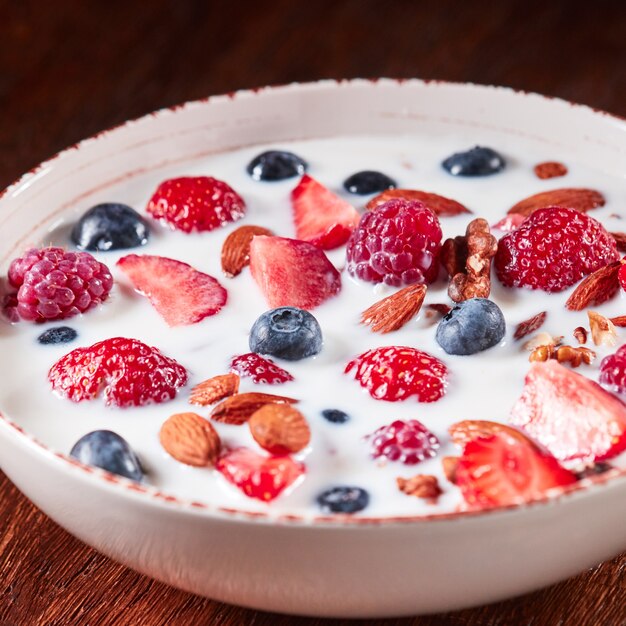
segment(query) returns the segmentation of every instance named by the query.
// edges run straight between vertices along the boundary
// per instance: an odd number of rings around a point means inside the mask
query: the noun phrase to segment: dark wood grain
[[[65,146],[102,129],[163,106],[244,87],[332,77],[378,76],[419,77],[497,84],[559,96],[626,116],[626,14],[623,1],[555,2],[533,0],[481,3],[440,0],[436,2],[353,0],[246,2],[189,1],[109,2],[69,1],[45,2],[0,0],[0,187]],[[155,625],[322,624],[323,620],[300,620],[227,606],[169,588],[124,568],[81,544],[40,513],[0,474],[0,625],[91,625],[128,624]],[[626,555],[575,578],[545,590],[510,601],[446,615],[380,622],[407,625],[626,624]]]

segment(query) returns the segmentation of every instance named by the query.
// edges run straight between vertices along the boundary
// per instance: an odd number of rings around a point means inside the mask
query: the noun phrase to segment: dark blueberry
[[[145,219],[133,209],[127,205],[115,203],[105,203],[94,206],[85,213],[75,225],[72,231],[71,238],[79,249],[93,251],[105,251],[138,247],[146,244],[149,236],[149,227]]]
[[[439,344],[448,354],[459,355],[470,355],[487,349],[499,343],[505,335],[505,320],[501,310],[494,302],[484,298],[474,298],[459,303],[442,319],[437,328],[436,339]]]
[[[360,195],[366,195],[383,192],[388,189],[392,189],[397,187],[397,183],[387,175],[377,171],[361,171],[351,175],[343,183],[344,188],[350,193]]]
[[[78,335],[77,331],[72,328],[65,326],[61,326],[59,327],[54,327],[47,330],[38,336],[37,341],[41,344],[47,345],[50,344],[58,344],[72,342]]]
[[[443,161],[442,166],[451,174],[457,176],[485,176],[494,174],[504,169],[506,163],[503,157],[491,148],[481,147],[477,146],[464,152],[455,153]]]
[[[323,511],[333,513],[355,513],[364,509],[368,506],[370,497],[367,491],[359,487],[351,486],[338,486],[327,490],[320,494],[317,498],[317,502]]]
[[[287,151],[270,150],[257,155],[248,165],[246,169],[248,173],[254,180],[261,181],[279,181],[297,176],[301,176],[306,172],[308,165],[304,160],[295,154]]]
[[[70,452],[70,456],[87,465],[94,466],[135,481],[142,481],[144,474],[139,459],[124,439],[115,433],[107,430],[97,430],[87,434],[77,441]]]
[[[321,412],[323,417],[330,422],[335,423],[344,423],[350,420],[349,415],[342,411],[337,409],[326,409]]]
[[[305,310],[293,307],[281,307],[263,313],[255,322],[250,332],[249,343],[250,351],[293,361],[316,355],[321,351],[323,343],[321,329],[315,317]]]

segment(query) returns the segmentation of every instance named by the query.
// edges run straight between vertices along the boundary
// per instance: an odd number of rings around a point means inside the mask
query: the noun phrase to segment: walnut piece
[[[400,477],[396,479],[398,487],[403,493],[425,499],[435,501],[443,492],[439,486],[437,477],[430,475],[417,475],[407,479]]]

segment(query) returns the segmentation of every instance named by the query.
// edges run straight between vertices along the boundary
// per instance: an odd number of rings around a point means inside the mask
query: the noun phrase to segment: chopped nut
[[[223,375],[219,375],[204,381],[195,386],[191,391],[189,403],[202,406],[206,406],[233,395],[238,392],[239,384],[239,375],[232,373]]]
[[[592,339],[595,345],[602,345],[613,346],[616,344],[617,338],[615,327],[611,320],[594,311],[588,311],[588,316],[590,324]]]
[[[567,174],[568,170],[566,166],[559,162],[543,162],[538,164],[534,167],[534,171],[537,177],[541,179],[548,179],[563,176]]]
[[[550,345],[541,345],[534,349],[529,357],[529,361],[534,362],[544,362],[550,359],[556,359],[560,364],[568,363],[574,368],[579,367],[582,363],[591,364],[596,356],[595,352],[583,347],[575,347],[567,345],[560,346]]]
[[[568,299],[565,305],[567,309],[574,311],[579,311],[584,309],[591,305],[600,305],[613,297],[619,289],[618,273],[621,266],[621,261],[616,261],[601,268],[586,277],[582,280]]]
[[[451,278],[448,290],[449,297],[455,302],[459,302],[476,297],[486,298],[490,295],[491,283],[491,261],[497,250],[497,239],[491,234],[488,222],[480,217],[469,223],[465,237],[457,237],[453,240],[449,239],[444,242],[444,246],[452,249],[444,263]],[[460,269],[460,264],[464,250],[463,239],[465,240],[466,254],[464,268]]]
[[[610,319],[610,320],[615,326],[620,327],[626,327],[626,315],[622,316],[619,316],[611,318]]]
[[[468,255],[466,236],[456,236],[458,237],[446,239],[443,244],[440,255],[441,261],[450,279],[457,274],[464,271]]]
[[[542,311],[529,319],[518,324],[514,333],[514,339],[518,340],[539,329],[543,324],[547,316],[547,311]]]
[[[434,502],[443,492],[439,486],[437,478],[431,475],[417,475],[411,478],[407,479],[400,477],[396,479],[398,487],[403,493],[432,501]]]
[[[626,251],[626,233],[620,232],[612,232],[611,235],[615,240],[619,251],[624,252]]]
[[[552,358],[555,353],[555,346],[552,344],[545,345],[540,345],[532,351],[529,357],[529,362],[544,362]]]
[[[587,340],[587,336],[588,334],[585,328],[581,326],[578,326],[573,332],[574,337],[578,340],[579,344],[583,345],[586,344]]]
[[[541,346],[555,346],[560,344],[561,337],[553,337],[545,332],[540,332],[532,338],[523,344],[523,348],[528,351],[532,351]]]
[[[411,285],[377,302],[362,313],[361,323],[370,325],[373,332],[386,333],[400,329],[418,313],[422,305],[427,289],[425,285]]]

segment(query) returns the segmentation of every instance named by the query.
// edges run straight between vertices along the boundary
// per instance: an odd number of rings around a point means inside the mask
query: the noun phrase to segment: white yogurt
[[[89,204],[73,207],[59,223],[51,224],[41,243],[69,246],[69,227],[90,205],[106,201],[125,202],[142,212],[151,194],[162,179],[185,175],[209,175],[227,181],[246,201],[248,209],[245,219],[213,232],[189,235],[169,230],[153,222],[151,241],[142,249],[95,254],[112,270],[116,282],[110,298],[100,309],[66,322],[80,333],[75,343],[40,347],[35,338],[50,325],[0,323],[3,358],[0,362],[0,406],[9,416],[51,448],[67,454],[75,441],[90,430],[111,429],[128,440],[148,470],[147,483],[178,497],[233,508],[313,517],[320,513],[314,499],[323,490],[338,485],[358,485],[370,492],[371,504],[361,514],[369,516],[419,515],[453,511],[462,502],[459,492],[443,475],[441,457],[460,453],[447,436],[447,427],[463,419],[482,419],[506,422],[511,407],[521,392],[529,356],[511,336],[517,324],[545,309],[549,315],[542,329],[576,346],[572,331],[578,326],[587,326],[586,312],[567,312],[563,306],[572,289],[554,295],[502,288],[494,278],[491,298],[504,310],[508,332],[499,346],[470,357],[448,356],[434,340],[436,324],[425,318],[426,308],[400,331],[381,336],[359,324],[360,312],[394,289],[354,281],[344,272],[342,293],[313,311],[324,332],[324,349],[318,357],[296,362],[279,362],[296,380],[283,385],[256,385],[244,377],[240,391],[264,391],[295,397],[312,430],[311,446],[295,457],[307,464],[306,478],[268,505],[247,497],[214,470],[192,468],[176,462],[163,451],[158,440],[159,427],[170,414],[193,410],[207,417],[211,408],[191,407],[187,402],[190,387],[227,370],[232,356],[248,352],[248,333],[255,319],[269,308],[247,269],[235,280],[222,277],[219,252],[226,235],[242,224],[263,225],[281,236],[294,237],[289,196],[298,179],[272,183],[255,182],[246,175],[245,165],[263,149],[289,149],[308,161],[311,175],[361,209],[369,198],[346,194],[340,185],[347,176],[362,169],[377,169],[393,177],[401,187],[435,192],[456,199],[472,210],[474,214],[440,219],[445,237],[463,234],[468,221],[481,215],[493,225],[518,200],[540,191],[563,187],[587,186],[600,190],[607,198],[606,206],[592,213],[611,231],[626,231],[626,224],[618,217],[626,203],[626,190],[623,181],[572,163],[567,156],[534,140],[500,136],[483,130],[453,135],[416,135],[333,138],[247,148],[206,158],[186,167],[170,167],[127,181],[91,196]],[[50,366],[68,351],[114,336],[134,337],[158,348],[184,365],[190,373],[189,385],[170,403],[133,409],[105,408],[101,399],[77,404],[54,396],[46,379]],[[228,303],[220,313],[189,327],[169,328],[146,298],[136,294],[115,262],[127,253],[163,255],[183,261],[219,279],[228,291]],[[413,397],[403,402],[376,401],[343,369],[350,358],[373,347],[402,344],[424,350],[443,360],[451,371],[447,395],[436,403],[420,404]],[[413,466],[371,459],[364,436],[396,419],[418,419],[437,435],[442,444],[438,456]],[[509,163],[504,172],[484,178],[453,178],[439,166],[444,157],[477,144],[491,146],[503,154]],[[395,479],[420,473],[437,475],[444,492],[436,505],[399,492]],[[246,445],[259,451],[246,426],[215,425],[226,446]],[[547,160],[563,161],[570,170],[566,177],[540,181],[532,172],[534,164]],[[444,276],[427,291],[425,303],[449,303]],[[622,291],[599,309],[607,317],[626,313]],[[329,407],[346,411],[352,419],[346,424],[330,424],[320,414]],[[596,380],[599,361],[614,349],[590,346],[599,354],[595,364],[577,370]],[[340,271],[345,266],[344,246],[327,254]],[[625,454],[616,463],[626,465]]]

